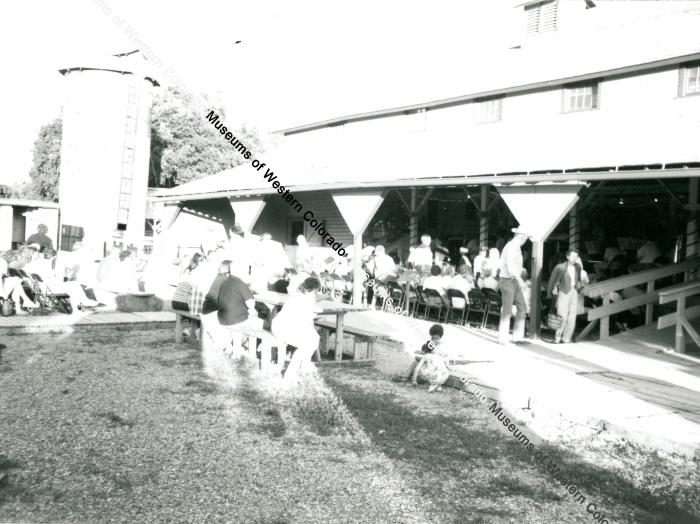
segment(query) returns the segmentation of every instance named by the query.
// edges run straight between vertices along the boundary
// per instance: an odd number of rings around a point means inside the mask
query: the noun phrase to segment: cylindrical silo
[[[64,103],[59,198],[62,228],[61,249],[70,250],[73,242],[83,234],[83,244],[98,254],[116,238],[122,238],[126,245],[143,246],[150,153],[150,134],[153,87],[159,85],[147,70],[147,61],[138,50],[109,57],[99,63],[61,69],[67,83]]]

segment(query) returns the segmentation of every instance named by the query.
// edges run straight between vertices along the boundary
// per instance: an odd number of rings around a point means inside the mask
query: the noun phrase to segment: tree
[[[58,201],[58,184],[60,169],[60,162],[62,127],[62,121],[60,117],[41,127],[38,137],[34,144],[33,155],[33,165],[29,174],[31,181],[29,186],[23,186],[20,191],[24,196],[41,200]]]
[[[237,166],[245,161],[241,154],[206,120],[205,115],[212,110],[226,123],[230,125],[234,122],[227,122],[221,104],[211,100],[205,96],[196,96],[179,88],[170,87],[156,95],[152,111],[151,162],[149,173],[149,185],[157,187],[172,187]],[[237,129],[230,130],[256,157],[262,152],[263,146],[255,131],[243,126]]]

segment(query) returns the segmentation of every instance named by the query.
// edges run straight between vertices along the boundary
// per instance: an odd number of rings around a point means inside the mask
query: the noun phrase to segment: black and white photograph
[[[6,3],[0,20],[0,152],[0,524],[59,523],[409,524],[480,523],[700,524],[700,0],[279,0],[255,1],[19,0]]]

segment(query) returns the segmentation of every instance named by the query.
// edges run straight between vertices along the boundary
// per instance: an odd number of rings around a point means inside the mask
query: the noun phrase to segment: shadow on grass
[[[235,391],[236,397],[246,404],[248,408],[255,412],[262,413],[265,421],[254,426],[254,430],[267,433],[274,438],[280,438],[284,436],[286,432],[286,427],[278,408],[276,406],[274,400],[260,390],[256,384],[256,380],[252,377],[250,366],[242,359],[233,360],[233,367],[236,373],[238,379],[235,386]]]
[[[570,496],[553,476],[531,462],[531,454],[512,437],[493,430],[470,429],[469,420],[459,420],[454,416],[419,413],[411,409],[405,400],[393,393],[378,393],[371,388],[371,382],[384,379],[373,371],[352,374],[353,385],[333,377],[325,376],[326,382],[340,398],[383,454],[392,459],[410,466],[417,476],[415,484],[423,495],[454,514],[480,514],[486,519],[495,516],[518,518],[515,513],[488,508],[480,510],[473,506],[485,506],[474,502],[474,497],[493,501],[503,497],[525,497],[537,503],[570,502],[565,511],[579,512],[586,518],[586,506],[568,500]],[[671,501],[653,495],[648,491],[637,488],[614,473],[579,460],[574,454],[549,445],[536,448],[547,454],[569,478],[573,478],[581,492],[601,510],[605,507],[604,499],[611,499],[621,506],[645,512],[646,522],[698,523],[699,519]],[[458,482],[442,482],[445,478],[458,479]],[[368,380],[358,388],[358,378]],[[473,409],[489,409],[476,404]],[[608,511],[609,518],[614,519],[612,512]],[[459,402],[467,401],[460,397]]]

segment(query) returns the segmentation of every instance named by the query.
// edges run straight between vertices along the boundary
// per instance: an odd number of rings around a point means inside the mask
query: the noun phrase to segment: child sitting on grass
[[[438,391],[442,391],[442,385],[446,382],[449,377],[449,371],[444,360],[436,351],[444,334],[444,330],[442,326],[438,324],[434,324],[429,330],[430,340],[423,345],[420,353],[415,353],[420,356],[419,362],[414,362],[409,371],[408,380],[417,386],[417,380],[419,376],[430,383],[429,392]]]

